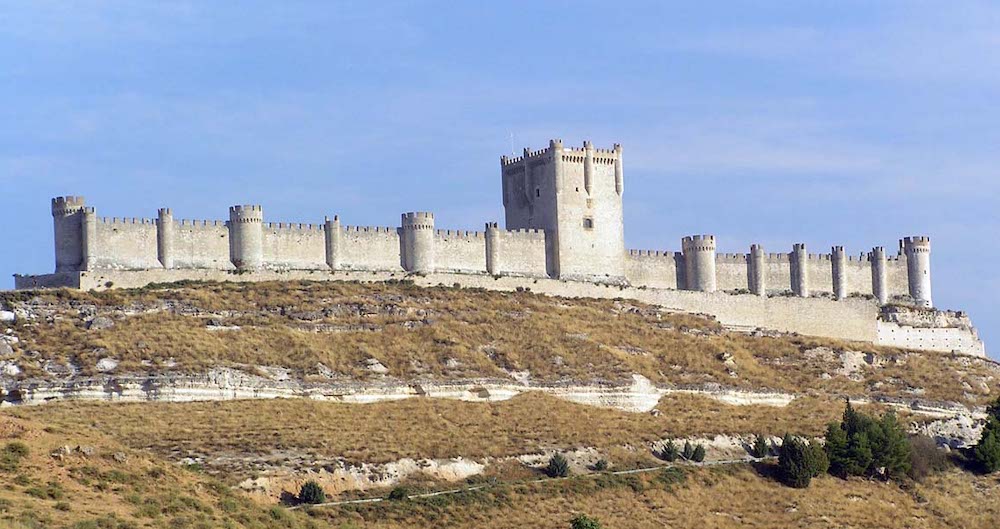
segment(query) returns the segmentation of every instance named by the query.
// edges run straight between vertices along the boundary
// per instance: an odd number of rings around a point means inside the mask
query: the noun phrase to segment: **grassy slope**
[[[0,526],[15,520],[21,528],[123,528],[142,527],[371,529],[477,527],[566,527],[574,513],[584,512],[601,518],[609,528],[624,529],[656,526],[733,528],[740,527],[858,527],[969,528],[994,526],[1000,519],[1000,484],[996,478],[979,477],[953,470],[907,486],[853,479],[848,481],[822,476],[806,491],[784,487],[744,465],[723,468],[619,477],[580,478],[539,484],[504,485],[475,493],[421,500],[292,512],[243,498],[209,477],[170,465],[152,454],[123,448],[117,440],[88,428],[77,429],[71,425],[0,416],[0,445],[17,439],[29,445],[32,454],[15,470],[2,473],[5,484],[0,490]],[[57,460],[48,454],[61,446],[92,445],[96,452],[88,457],[76,452]],[[115,452],[128,454],[124,464],[113,458]],[[59,491],[48,497],[33,491]]]
[[[658,416],[630,413],[572,403],[541,394],[529,393],[499,403],[475,403],[430,399],[417,399],[371,404],[339,404],[300,399],[187,403],[127,403],[67,402],[13,409],[6,413],[36,419],[69,431],[102,431],[137,449],[149,449],[162,456],[175,458],[224,452],[267,454],[274,450],[294,450],[322,457],[342,457],[353,463],[382,463],[404,458],[496,457],[511,456],[552,448],[567,449],[586,446],[607,449],[630,444],[644,446],[661,439],[703,435],[765,433],[777,436],[789,431],[805,435],[821,435],[827,422],[840,418],[843,403],[812,398],[798,399],[786,408],[727,405],[706,397],[687,395],[664,396],[658,407],[665,412]]]
[[[997,389],[995,365],[981,360],[792,337],[757,338],[721,333],[712,321],[625,302],[551,299],[525,293],[507,294],[441,288],[420,290],[406,285],[300,284],[206,285],[99,293],[53,292],[6,300],[31,306],[40,318],[15,326],[19,362],[74,359],[88,369],[103,355],[122,359],[119,371],[176,361],[172,369],[197,371],[218,364],[283,365],[311,377],[320,361],[344,378],[372,377],[360,366],[367,357],[378,358],[396,378],[508,376],[505,370],[526,369],[542,380],[624,379],[639,372],[660,383],[697,384],[713,382],[750,389],[771,388],[805,395],[786,408],[728,406],[703,397],[673,395],[661,400],[659,417],[586,407],[532,393],[490,404],[418,399],[363,406],[297,400],[167,404],[60,403],[0,411],[0,446],[15,439],[27,443],[32,453],[18,470],[0,472],[0,520],[19,520],[27,527],[311,527],[563,527],[575,511],[596,515],[613,528],[661,526],[756,527],[989,527],[1000,521],[997,479],[952,471],[909,486],[823,477],[806,490],[787,489],[745,467],[691,471],[683,483],[646,476],[632,480],[583,479],[540,485],[517,485],[432,500],[292,512],[250,500],[208,476],[179,468],[175,463],[185,455],[233,452],[254,455],[280,450],[366,462],[390,461],[402,457],[505,456],[546,448],[599,447],[621,463],[623,444],[640,448],[659,438],[720,433],[819,434],[824,423],[842,412],[838,395],[879,393],[904,397],[919,386],[925,398],[983,404]],[[836,375],[837,355],[804,355],[802,351],[820,345],[873,352],[880,366],[862,368],[859,381]],[[48,455],[59,446],[94,445],[95,455],[72,454],[59,460]],[[114,318],[111,330],[86,330],[84,320],[96,313]],[[219,334],[205,329],[209,317],[244,330]],[[731,378],[719,355],[732,353],[739,376]],[[124,464],[111,457],[116,451],[129,454]],[[458,368],[446,367],[449,357],[462,363]],[[112,513],[119,521],[98,525]],[[242,476],[222,474],[227,484]]]
[[[390,376],[400,379],[510,377],[509,372],[528,370],[535,381],[594,380],[628,381],[631,373],[640,373],[658,383],[703,385],[713,383],[742,388],[857,395],[878,394],[983,404],[1000,389],[1000,370],[991,361],[937,353],[914,353],[868,345],[798,337],[753,337],[721,332],[715,321],[624,301],[549,298],[528,293],[505,293],[447,288],[420,288],[403,284],[301,283],[207,284],[92,293],[68,291],[2,293],[8,303],[30,308],[40,317],[15,325],[15,358],[29,376],[41,376],[43,363],[74,361],[87,373],[93,373],[98,358],[109,356],[121,361],[117,372],[199,371],[217,365],[289,367],[299,377],[322,381],[320,363],[343,379],[371,379],[364,360],[375,358],[388,367]],[[839,350],[869,351],[879,367],[864,367],[855,380],[835,374],[840,367]],[[85,321],[97,314],[111,317],[116,325],[108,329],[87,331]],[[239,331],[212,331],[205,325],[209,321],[242,327]],[[821,345],[834,349],[826,354],[804,356],[803,351]],[[731,354],[736,366],[735,377],[723,362],[723,353]]]

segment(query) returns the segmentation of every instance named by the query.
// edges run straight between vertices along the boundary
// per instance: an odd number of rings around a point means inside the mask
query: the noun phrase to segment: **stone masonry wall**
[[[396,228],[382,227],[343,226],[340,251],[341,255],[341,268],[348,270],[368,270],[401,271],[400,250],[400,238]]]
[[[105,268],[138,269],[156,268],[160,266],[157,251],[157,233],[155,221],[149,219],[103,218],[97,220],[95,228],[96,244],[89,245],[93,250],[91,266]]]
[[[208,221],[180,220],[174,222],[174,266],[178,268],[211,268],[223,270],[229,270],[234,268],[230,259],[230,252],[229,231],[225,221]]]
[[[484,232],[457,230],[436,230],[434,236],[436,269],[445,272],[461,272],[486,273],[486,244]]]
[[[269,268],[290,269],[321,269],[328,268],[326,261],[325,232],[322,225],[285,223],[266,223],[263,228],[263,251],[264,265]]]

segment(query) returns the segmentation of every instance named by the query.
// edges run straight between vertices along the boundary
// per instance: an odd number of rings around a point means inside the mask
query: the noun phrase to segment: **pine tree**
[[[873,457],[873,464],[884,469],[885,477],[890,478],[898,478],[904,475],[911,469],[911,453],[912,449],[908,437],[896,420],[895,414],[890,411],[883,416],[878,426],[881,433],[881,444],[877,446],[877,456]]]
[[[669,462],[675,461],[678,455],[678,450],[675,443],[670,439],[664,446],[660,453],[660,457],[665,460]]]
[[[808,451],[809,467],[812,471],[812,477],[816,477],[820,475],[828,472],[830,465],[829,459],[826,454],[824,447],[814,440],[808,444]]]
[[[694,453],[694,449],[690,442],[686,441],[681,455],[686,460],[691,460]]]
[[[565,477],[569,475],[570,471],[568,460],[561,453],[555,453],[550,459],[546,471],[550,477]]]
[[[796,488],[807,488],[814,474],[814,470],[811,466],[809,450],[806,444],[787,433],[783,439],[782,445],[779,451],[779,458],[778,465],[780,478],[786,485]]]
[[[982,468],[986,472],[991,473],[1000,470],[1000,397],[987,408],[987,421],[979,441],[972,450],[972,457]]]
[[[706,453],[705,449],[702,444],[697,444],[694,449],[692,456],[692,460],[695,462],[701,462],[704,460]]]
[[[973,450],[973,457],[975,461],[979,463],[983,470],[990,473],[1000,470],[1000,432],[1000,423],[993,419],[991,419],[984,431],[979,441]],[[996,426],[991,428],[991,424]]]
[[[842,477],[847,477],[850,465],[850,454],[848,448],[848,440],[847,433],[842,429],[840,424],[832,422],[827,425],[827,429],[825,439],[825,451],[828,458],[830,473]]]
[[[767,457],[770,453],[770,448],[767,439],[762,435],[757,435],[753,444],[750,452],[753,457],[760,458]]]

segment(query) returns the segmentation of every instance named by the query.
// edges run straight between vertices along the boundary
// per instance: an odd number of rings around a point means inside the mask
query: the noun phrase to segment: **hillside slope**
[[[828,421],[839,419],[846,396],[871,413],[895,410],[911,432],[933,435],[942,445],[966,446],[978,437],[981,408],[1000,392],[1000,370],[991,360],[776,334],[727,332],[711,319],[618,300],[565,299],[444,287],[421,288],[401,283],[177,284],[108,292],[47,291],[2,293],[0,303],[17,315],[0,342],[5,403],[52,401],[0,410],[0,447],[23,442],[30,454],[13,467],[0,469],[9,485],[0,491],[0,520],[17,521],[23,527],[469,527],[566,526],[574,513],[587,512],[615,528],[679,525],[786,527],[790,526],[981,527],[997,523],[998,479],[966,472],[954,464],[921,482],[889,483],[821,476],[808,490],[789,489],[773,481],[771,464],[743,462],[754,436],[821,435]],[[406,486],[411,492],[472,489],[430,498],[290,510],[286,505],[306,480],[318,481],[332,499],[384,498],[393,487]],[[187,386],[240,379],[253,380],[253,391],[238,393],[224,383],[212,397],[302,395],[312,398],[174,402]],[[656,454],[669,440],[704,444],[713,467],[680,466],[666,469]],[[568,457],[574,478],[548,480],[541,469],[556,452]],[[610,392],[642,392],[645,412]],[[144,402],[118,402],[132,384]],[[602,459],[611,471],[652,470],[618,475],[594,470]],[[430,390],[455,386],[453,393]]]

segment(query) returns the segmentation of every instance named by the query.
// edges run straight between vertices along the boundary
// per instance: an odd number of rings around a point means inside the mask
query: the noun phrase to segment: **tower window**
[[[583,225],[584,229],[593,229],[594,224],[593,219],[594,218],[589,217],[585,217],[583,220]]]
[[[540,188],[536,188],[535,190],[536,194],[536,197],[540,197]]]

